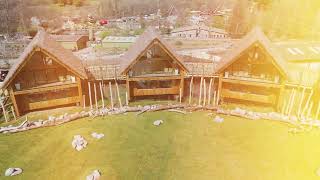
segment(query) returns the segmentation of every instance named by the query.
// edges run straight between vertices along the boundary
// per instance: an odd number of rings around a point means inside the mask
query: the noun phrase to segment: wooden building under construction
[[[4,82],[3,88],[9,90],[12,103],[13,103],[17,115],[19,115],[31,111],[58,107],[66,105],[82,104],[82,81],[88,78],[80,60],[69,51],[65,49],[42,30],[40,30],[18,59],[14,65],[10,70]]]
[[[43,31],[39,32],[22,54],[11,69],[4,82],[3,88],[8,89],[15,109],[18,115],[31,111],[84,103],[89,104],[95,103],[97,108],[97,101],[103,98],[112,99],[112,90],[107,86],[115,83],[118,92],[113,97],[121,103],[120,95],[125,93],[128,101],[150,97],[179,97],[180,100],[194,104],[191,99],[196,99],[198,105],[215,105],[225,102],[237,102],[251,103],[275,107],[279,106],[280,98],[292,76],[287,67],[288,62],[275,46],[264,34],[261,29],[255,28],[237,43],[233,45],[233,48],[225,53],[220,62],[179,55],[154,29],[148,28],[136,41],[123,56],[112,59],[103,59],[88,61],[75,56],[72,52],[65,49],[50,36]],[[122,87],[120,94],[118,85]]]

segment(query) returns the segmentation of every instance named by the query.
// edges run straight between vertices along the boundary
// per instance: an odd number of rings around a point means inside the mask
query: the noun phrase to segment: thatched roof
[[[3,87],[4,88],[6,88],[15,77],[25,64],[25,62],[28,58],[28,57],[35,49],[40,48],[40,50],[44,51],[54,57],[57,62],[68,69],[76,75],[83,79],[87,79],[87,75],[85,70],[80,60],[70,51],[65,49],[58,43],[54,40],[43,30],[39,30],[37,34],[27,47],[25,48],[23,52],[12,67],[9,72],[4,82]]]
[[[121,58],[120,72],[123,74],[127,73],[131,66],[150,48],[153,44],[153,42],[157,42],[161,44],[167,51],[172,58],[179,64],[181,68],[188,72],[188,70],[184,65],[182,60],[179,55],[175,52],[174,48],[162,38],[160,36],[153,28],[148,28],[136,41],[129,49]]]
[[[82,38],[86,38],[86,40],[89,40],[89,36],[85,35],[51,35],[52,39],[53,39],[59,42],[76,42],[80,40]]]
[[[256,27],[242,39],[236,44],[235,44],[233,48],[223,56],[220,62],[217,67],[217,73],[221,73],[224,70],[235,61],[249,48],[253,45],[257,43],[272,57],[272,62],[283,76],[287,78],[289,78],[287,69],[286,68],[287,65],[285,60],[277,50],[275,50],[271,42],[265,35],[262,30],[258,27]]]

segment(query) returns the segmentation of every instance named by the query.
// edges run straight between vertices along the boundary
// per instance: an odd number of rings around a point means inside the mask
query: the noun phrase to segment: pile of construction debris
[[[124,106],[126,107],[107,109],[109,108],[96,109],[88,111],[77,112],[73,114],[65,114],[57,117],[49,116],[47,120],[41,120],[30,122],[26,119],[22,124],[18,126],[14,126],[0,127],[0,133],[15,133],[43,127],[55,126],[59,125],[79,119],[87,117],[91,117],[94,118],[99,116],[103,116],[124,114],[128,112],[137,112],[136,115],[140,115],[146,112],[151,112],[167,110],[174,112],[186,114],[187,112],[191,112],[201,110],[205,110],[217,112],[217,114],[236,116],[245,118],[253,120],[257,120],[261,119],[277,121],[293,124],[308,125],[320,127],[320,121],[306,118],[300,118],[298,124],[298,118],[294,116],[287,116],[280,113],[274,112],[265,113],[261,112],[257,112],[246,110],[240,108],[236,108],[232,110],[225,109],[214,107],[194,106],[190,106],[179,104],[175,105],[152,105],[132,107]]]

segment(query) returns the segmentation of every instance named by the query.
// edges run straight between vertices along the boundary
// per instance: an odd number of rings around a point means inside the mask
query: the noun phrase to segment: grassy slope
[[[104,179],[214,179],[225,180],[234,179],[288,179],[292,180],[311,179],[317,179],[315,172],[320,166],[319,130],[315,130],[309,133],[296,135],[289,134],[287,126],[275,122],[259,121],[253,121],[231,117],[226,117],[225,122],[221,124],[214,123],[207,113],[201,112],[184,115],[167,112],[157,112],[155,113],[146,113],[140,116],[132,114],[100,118],[79,120],[62,126],[35,130],[28,132],[10,135],[0,135],[0,179],[4,178],[3,173],[7,167],[23,167],[24,174],[9,179],[82,179],[94,169],[98,169],[102,171]],[[71,146],[72,136],[80,133],[88,140],[89,144],[87,148],[80,152],[74,151]],[[93,139],[89,136],[93,131],[105,133],[106,137],[98,141]],[[153,127],[152,122],[157,119],[162,119],[166,122],[160,127]]]

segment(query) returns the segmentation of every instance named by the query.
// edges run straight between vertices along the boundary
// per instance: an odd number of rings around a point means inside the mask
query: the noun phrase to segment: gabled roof
[[[179,64],[181,68],[188,72],[188,69],[185,67],[181,58],[175,51],[171,45],[169,44],[163,39],[160,36],[153,28],[149,28],[145,30],[145,31],[136,41],[123,56],[121,56],[120,72],[123,74],[127,73],[129,69],[148,49],[149,48],[153,45],[153,42],[157,42],[161,44],[165,49],[168,53],[168,55],[172,58]]]
[[[223,29],[216,28],[214,27],[210,27],[202,25],[194,25],[192,26],[186,26],[178,28],[175,29],[171,31],[171,33],[175,33],[189,31],[198,30],[202,30],[212,32],[223,34],[227,34],[227,32]]]
[[[54,41],[63,42],[76,42],[80,40],[81,38],[85,38],[89,40],[89,36],[85,35],[51,35],[52,39],[56,40]]]
[[[6,88],[15,77],[25,64],[25,62],[28,58],[28,57],[32,52],[38,48],[43,51],[44,51],[54,58],[58,63],[67,68],[76,75],[83,79],[87,79],[87,75],[83,66],[80,60],[70,51],[65,49],[58,43],[54,40],[43,30],[40,30],[34,38],[24,50],[23,52],[12,67],[11,68],[3,84],[3,88]]]
[[[216,73],[220,73],[224,70],[241,56],[244,51],[245,51],[253,45],[257,43],[271,56],[273,60],[272,62],[283,76],[287,78],[289,78],[288,73],[286,69],[286,62],[278,51],[274,49],[274,48],[271,42],[259,27],[256,27],[250,32],[242,39],[236,44],[234,45],[232,49],[223,56],[219,64],[218,64]]]

